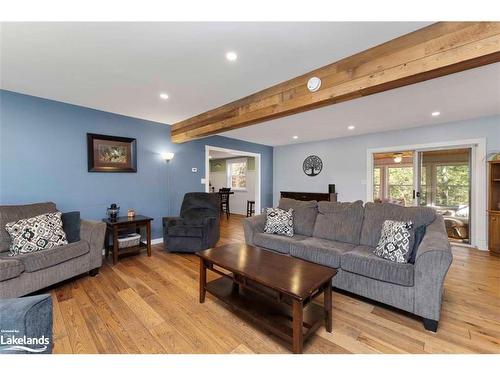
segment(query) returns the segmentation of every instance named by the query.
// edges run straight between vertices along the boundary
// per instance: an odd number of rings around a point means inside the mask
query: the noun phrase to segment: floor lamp
[[[170,162],[174,157],[174,153],[170,152],[166,152],[161,154],[162,159],[166,161],[167,165],[167,215],[170,216],[172,215],[170,211],[171,207],[170,206],[170,197],[168,189],[170,188],[170,184],[169,171],[168,165]]]

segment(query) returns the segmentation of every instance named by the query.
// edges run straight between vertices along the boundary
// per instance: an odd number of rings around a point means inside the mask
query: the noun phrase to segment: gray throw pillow
[[[399,221],[387,220],[384,221],[379,242],[374,252],[379,257],[398,263],[408,263],[413,248],[414,238],[413,223],[409,222]]]
[[[62,213],[61,220],[62,218],[63,228],[64,232],[65,232],[68,243],[72,243],[80,241],[80,227],[81,223],[80,216],[80,211],[74,211],[72,212]]]
[[[291,237],[294,235],[293,220],[293,208],[286,211],[279,208],[266,208],[266,214],[267,216],[265,225],[264,230],[265,233],[284,235]]]
[[[61,219],[61,212],[55,212],[39,215],[31,218],[18,220],[19,221],[7,223],[5,228],[11,238],[10,253],[14,256],[19,254],[35,252],[41,250],[49,249],[54,247],[68,244]]]

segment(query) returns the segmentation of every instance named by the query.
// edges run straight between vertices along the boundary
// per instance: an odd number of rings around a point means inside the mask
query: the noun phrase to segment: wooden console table
[[[153,218],[141,215],[137,215],[131,218],[125,216],[119,217],[115,220],[103,219],[107,226],[106,237],[105,257],[109,255],[110,250],[113,254],[113,265],[117,264],[119,255],[135,252],[138,252],[146,248],[148,256],[151,256],[151,222]],[[133,229],[139,234],[142,227],[146,227],[146,243],[141,241],[139,245],[131,247],[119,249],[118,242],[118,234],[125,232],[129,232]],[[112,245],[110,245],[110,235],[112,238]]]
[[[320,201],[324,201],[337,202],[337,193],[325,193],[303,192],[295,192],[281,191],[280,194],[281,198],[287,198],[304,201],[309,201],[313,200]]]

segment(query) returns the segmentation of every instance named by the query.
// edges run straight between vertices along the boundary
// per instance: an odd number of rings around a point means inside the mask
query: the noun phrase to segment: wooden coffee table
[[[294,353],[302,353],[304,341],[324,322],[328,332],[332,332],[332,279],[338,271],[333,269],[249,245],[243,244],[230,244],[195,253],[200,257],[200,303],[204,303],[206,291],[220,299],[245,317],[260,324],[278,336],[290,342]],[[221,275],[222,277],[207,283],[206,276],[207,269]],[[324,292],[324,307],[311,303],[313,299]]]

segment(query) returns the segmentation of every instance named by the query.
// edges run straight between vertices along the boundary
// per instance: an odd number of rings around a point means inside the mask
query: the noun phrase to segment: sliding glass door
[[[416,190],[417,203],[422,206],[433,206],[444,218],[449,239],[455,242],[470,243],[470,236],[471,188],[471,148],[466,148],[456,149],[417,151],[418,177],[418,186]]]
[[[378,202],[388,202],[408,206],[420,205],[433,207],[444,217],[448,235],[451,241],[466,243],[470,243],[471,181],[471,148],[458,148],[454,149],[426,150],[404,150],[396,152],[373,154],[373,201]]]

